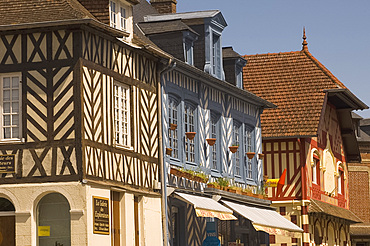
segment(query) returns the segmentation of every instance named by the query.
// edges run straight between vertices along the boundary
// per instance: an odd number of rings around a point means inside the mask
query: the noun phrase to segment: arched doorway
[[[328,225],[328,230],[327,228],[328,233],[327,238],[328,238],[327,242],[328,246],[334,246],[335,244],[335,233],[333,225],[330,222]]]
[[[37,207],[38,242],[38,246],[71,246],[70,214],[70,206],[66,198],[62,195],[58,193],[52,193],[43,197],[40,201]]]
[[[4,198],[0,198],[0,246],[15,246],[15,209],[13,204],[8,200]]]

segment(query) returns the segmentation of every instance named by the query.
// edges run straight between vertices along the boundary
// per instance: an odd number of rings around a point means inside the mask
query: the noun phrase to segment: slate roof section
[[[304,44],[303,50],[299,51],[280,53],[274,53],[251,55],[243,56],[247,60],[247,64],[243,70],[243,79],[245,89],[250,91],[263,98],[277,105],[276,109],[265,110],[261,117],[262,125],[262,138],[300,137],[307,137],[316,136],[323,107],[325,98],[325,94],[324,90],[331,89],[346,89],[345,85],[341,82],[323,65],[315,58],[311,54]]]
[[[223,46],[222,51],[223,56],[221,56],[225,59],[232,58],[240,58],[244,59],[241,55],[234,51],[232,47],[224,47]]]
[[[87,19],[97,19],[88,11],[76,0],[6,0],[2,0],[0,3],[0,25],[12,25],[30,23],[46,22],[66,20]]]
[[[149,15],[154,15],[159,14],[157,10],[149,3],[145,0],[138,0],[140,4],[134,5],[133,8],[133,15],[134,23],[144,22],[144,16]]]
[[[176,19],[199,19],[210,18],[214,17],[221,12],[218,10],[207,10],[205,11],[201,11],[187,12],[179,13],[163,14],[149,15],[144,17],[144,20],[148,22],[155,21],[175,20]]]
[[[180,20],[169,20],[171,21],[155,22],[145,22],[137,24],[139,25],[139,26],[146,35],[156,34],[163,33],[181,31],[189,30],[197,35],[200,35],[192,29],[187,25]]]
[[[309,206],[308,211],[310,213],[321,213],[344,219],[351,222],[356,223],[362,222],[360,218],[351,211],[347,209],[336,206],[328,203],[313,199],[310,199],[311,202]]]

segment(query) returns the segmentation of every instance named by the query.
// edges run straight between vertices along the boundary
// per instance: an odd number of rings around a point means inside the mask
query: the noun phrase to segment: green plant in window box
[[[222,188],[220,189],[226,190],[226,189],[229,185],[230,183],[228,179],[226,178],[219,177],[217,180],[218,185]]]

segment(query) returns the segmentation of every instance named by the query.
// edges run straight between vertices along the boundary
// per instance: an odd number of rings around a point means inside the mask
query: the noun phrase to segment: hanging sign
[[[49,237],[50,235],[50,226],[38,226],[38,236],[43,237],[47,237],[45,236]]]
[[[15,171],[15,155],[13,154],[9,155],[0,155],[0,173],[14,173]]]
[[[93,224],[94,228],[93,232],[96,234],[100,234],[109,235],[109,198],[93,197]]]

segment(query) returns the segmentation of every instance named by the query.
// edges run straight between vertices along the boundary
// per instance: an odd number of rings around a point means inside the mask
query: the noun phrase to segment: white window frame
[[[119,1],[110,0],[109,9],[110,22],[110,26],[114,28],[127,31],[128,17],[128,6]],[[113,8],[114,5],[114,10]]]
[[[212,73],[215,77],[220,78],[221,78],[221,69],[222,71],[221,62],[222,58],[221,39],[221,35],[215,32],[212,32],[211,56],[212,68]]]
[[[318,161],[315,157],[313,161],[312,172],[312,183],[317,184],[317,167]]]
[[[121,83],[115,82],[113,91],[114,95],[114,100],[113,104],[114,108],[114,141],[116,145],[129,148],[131,147],[131,121],[130,98],[130,87],[127,85]],[[124,102],[127,106],[125,108]],[[121,94],[124,92],[126,94]]]
[[[21,73],[11,73],[7,74],[0,74],[0,142],[5,142],[20,141],[22,138],[22,88]],[[18,88],[12,88],[12,83],[10,80],[10,90],[14,89],[18,89],[18,100],[16,101],[12,100],[12,95],[10,95],[10,99],[6,102],[10,104],[10,111],[9,113],[5,113],[3,112],[4,108],[4,95],[3,80],[6,76],[11,78],[18,77]],[[18,116],[18,124],[16,125],[12,125],[12,124],[7,128],[11,128],[11,136],[12,134],[12,129],[17,127],[18,127],[18,137],[15,137],[5,138],[4,133],[4,115],[10,116],[11,121],[13,120],[13,116],[19,115]],[[13,112],[13,106],[12,104],[18,102],[18,109],[17,107],[18,112]]]

